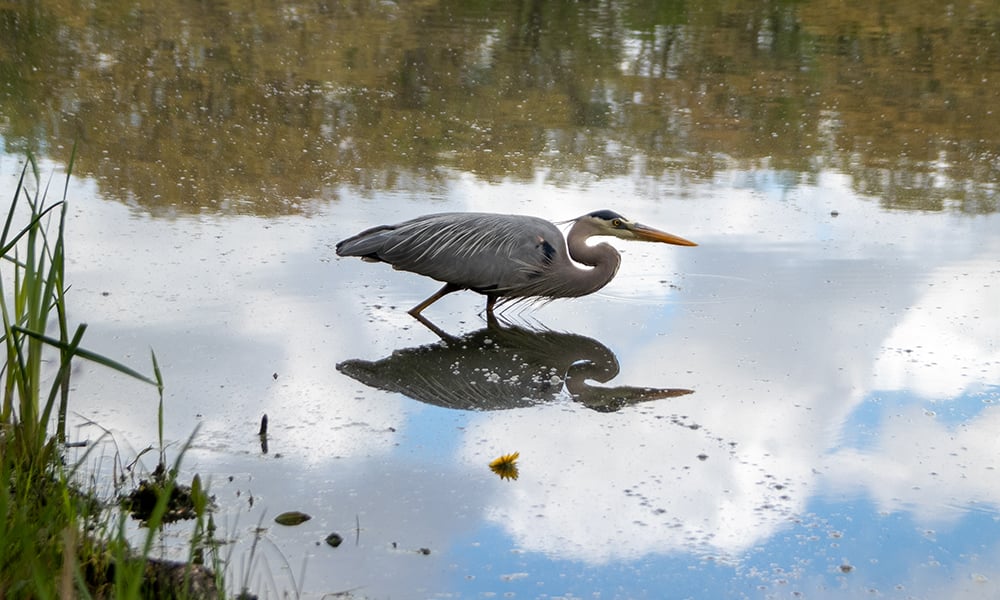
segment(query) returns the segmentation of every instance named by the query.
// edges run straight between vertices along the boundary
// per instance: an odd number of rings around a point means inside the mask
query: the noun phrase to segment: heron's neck
[[[576,272],[573,276],[572,288],[580,295],[585,295],[603,288],[616,274],[621,262],[621,256],[612,246],[606,243],[601,243],[591,246],[586,243],[587,235],[572,230],[567,238],[569,255],[574,261],[593,268],[587,269],[573,268]]]

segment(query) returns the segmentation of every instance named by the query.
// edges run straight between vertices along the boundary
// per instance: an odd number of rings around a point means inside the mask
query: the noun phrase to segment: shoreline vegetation
[[[86,324],[73,327],[68,323],[64,236],[72,158],[68,163],[61,200],[49,202],[50,181],[43,183],[35,157],[28,155],[0,233],[0,310],[3,322],[2,402],[0,412],[0,538],[0,598],[217,598],[224,595],[223,568],[211,513],[212,500],[196,474],[188,486],[178,481],[179,465],[192,439],[181,446],[172,464],[168,463],[163,437],[163,379],[152,351],[152,377],[82,347]],[[87,486],[80,483],[94,445],[87,447],[75,464],[67,461],[66,417],[69,406],[71,366],[77,360],[96,362],[116,373],[149,383],[159,393],[158,446],[147,448],[121,469],[111,498],[101,496],[93,483]],[[162,525],[182,518],[193,522],[187,562],[176,562],[153,558],[152,551]],[[141,548],[132,548],[126,536],[126,520],[138,519],[147,532]],[[134,472],[140,456],[153,450],[159,453],[156,470],[141,476]],[[252,598],[244,589],[241,598]]]

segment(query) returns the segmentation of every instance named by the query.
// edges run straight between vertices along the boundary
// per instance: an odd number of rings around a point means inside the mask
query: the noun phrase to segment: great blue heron
[[[419,319],[421,311],[447,294],[467,288],[487,296],[487,316],[492,316],[495,304],[532,298],[549,299],[584,296],[602,288],[613,278],[619,268],[621,256],[610,244],[588,245],[587,239],[594,236],[612,236],[628,240],[652,241],[687,246],[697,245],[680,237],[634,222],[611,210],[600,210],[575,218],[565,240],[555,224],[537,217],[480,213],[443,213],[423,216],[394,225],[383,225],[366,230],[337,244],[337,256],[357,256],[367,261],[389,263],[396,269],[418,273],[446,283],[441,289],[407,312]],[[589,268],[577,267],[575,261]]]

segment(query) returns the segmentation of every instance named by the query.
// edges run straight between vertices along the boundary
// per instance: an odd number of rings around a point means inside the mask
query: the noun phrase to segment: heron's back
[[[461,287],[502,295],[523,286],[539,275],[545,267],[560,256],[566,257],[565,241],[560,231],[550,222],[530,216],[477,213],[443,213],[419,217],[399,224],[375,227],[338,243],[336,251],[339,256],[358,256],[368,260],[387,262],[398,269],[417,273]]]

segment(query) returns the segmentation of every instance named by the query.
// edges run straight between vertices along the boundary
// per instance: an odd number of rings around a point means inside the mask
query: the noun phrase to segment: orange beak
[[[683,246],[697,246],[697,244],[678,236],[637,223],[632,225],[631,229],[638,239],[648,241],[659,242]]]

